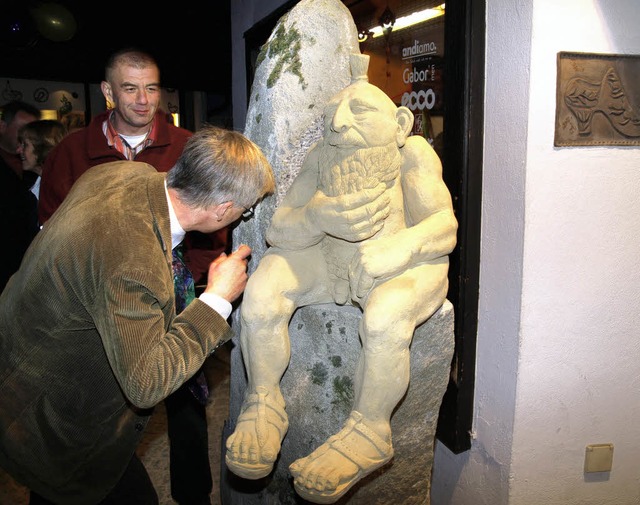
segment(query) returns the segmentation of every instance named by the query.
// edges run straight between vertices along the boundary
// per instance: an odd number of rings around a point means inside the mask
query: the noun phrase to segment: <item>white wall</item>
[[[0,105],[12,100],[20,100],[28,103],[42,110],[48,110],[57,111],[62,109],[64,114],[70,111],[85,113],[85,94],[84,85],[81,83],[20,79],[9,77],[0,77]]]
[[[474,439],[471,450],[456,456],[438,443],[434,468],[432,505],[638,505],[640,501],[640,289],[640,267],[637,259],[640,242],[640,147],[553,148],[556,82],[556,56],[559,51],[640,54],[640,0],[488,0],[481,263],[476,387],[474,414]],[[240,0],[232,4],[233,32],[234,126],[243,129],[246,101],[243,33],[283,1]],[[583,474],[584,454],[587,443],[614,443],[613,471],[608,474]]]
[[[491,0],[487,9],[486,105],[480,298],[476,395],[474,428],[477,437],[470,452],[456,457],[439,445],[435,466],[432,505],[637,505],[640,501],[640,433],[636,421],[640,413],[639,277],[637,254],[640,239],[640,149],[631,147],[594,147],[554,148],[556,57],[559,51],[640,54],[640,3],[636,0],[536,0],[514,8],[512,0]],[[613,471],[601,474],[583,474],[585,446],[592,443],[614,443]]]

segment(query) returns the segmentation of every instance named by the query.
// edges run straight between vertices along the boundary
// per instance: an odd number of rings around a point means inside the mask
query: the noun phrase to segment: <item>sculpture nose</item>
[[[335,112],[333,117],[331,126],[333,131],[340,133],[344,132],[351,126],[353,117],[350,109],[347,103],[341,103],[337,108]]]

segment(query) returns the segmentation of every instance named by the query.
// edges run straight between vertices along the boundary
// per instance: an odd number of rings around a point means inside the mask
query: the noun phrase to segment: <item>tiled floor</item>
[[[206,362],[205,370],[211,395],[207,409],[209,436],[209,447],[213,484],[213,491],[211,497],[211,505],[221,505],[219,493],[220,467],[220,447],[222,430],[229,411],[229,351],[228,346],[223,346]],[[143,440],[138,449],[138,453],[146,467],[158,493],[160,505],[176,505],[170,496],[168,444],[166,432],[166,415],[163,402],[157,406],[145,433]],[[28,490],[14,481],[10,476],[0,469],[0,505],[28,505]]]

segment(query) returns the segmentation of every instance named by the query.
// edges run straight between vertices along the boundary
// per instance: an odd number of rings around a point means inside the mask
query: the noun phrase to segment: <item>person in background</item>
[[[3,290],[10,277],[18,268],[26,250],[40,228],[37,216],[37,204],[39,183],[42,164],[51,149],[60,142],[66,133],[66,128],[60,122],[53,120],[35,120],[25,124],[17,131],[17,155],[22,159],[21,178],[6,168],[2,177],[3,185],[0,191],[2,198],[0,205],[0,222],[6,233],[4,241],[4,259],[0,267]]]
[[[22,162],[20,157],[17,152],[18,144],[18,130],[27,123],[40,119],[41,113],[38,108],[28,103],[20,101],[12,101],[2,106],[2,113],[0,121],[0,161],[3,169],[8,167],[19,177],[21,177],[22,169]]]
[[[37,199],[39,196],[39,190],[42,171],[42,166],[50,151],[67,135],[67,128],[62,122],[55,120],[37,120],[22,126],[18,132],[18,143],[17,152],[21,158],[22,162],[22,167],[23,179],[26,185]],[[34,211],[37,212],[37,206]]]
[[[169,123],[166,119],[166,112],[160,108],[161,86],[159,65],[150,54],[135,48],[124,48],[113,53],[108,59],[101,88],[109,109],[93,118],[87,127],[71,133],[50,153],[43,167],[38,212],[40,223],[44,226],[64,200],[77,179],[91,167],[113,161],[129,160],[147,163],[160,172],[167,172],[177,161],[192,132]],[[172,496],[181,505],[208,503],[212,485],[208,448],[206,412],[205,404],[208,394],[205,375],[202,370],[166,400],[170,449],[170,468]],[[223,227],[205,235],[196,229],[185,236],[185,262],[192,274],[196,284],[206,283],[209,264],[227,249],[227,228]],[[102,165],[103,169],[116,170],[122,165]]]
[[[161,91],[160,69],[152,55],[136,48],[124,48],[115,52],[109,57],[105,66],[105,79],[101,84],[101,90],[110,109],[93,117],[88,126],[70,133],[51,153],[43,166],[38,213],[40,222],[44,224],[63,201],[75,181],[90,167],[111,161],[132,160],[148,163],[161,172],[166,172],[174,165],[192,132],[169,123],[166,119],[167,112],[160,109]],[[196,284],[206,281],[208,266],[212,260],[227,249],[228,230],[224,229],[212,234],[191,233],[186,239],[185,260],[194,277]]]
[[[29,191],[22,176],[22,164],[20,156],[17,152],[18,144],[18,130],[23,126],[40,118],[40,111],[28,103],[17,101],[12,101],[3,106],[0,124],[0,225],[3,235],[3,258],[0,262],[0,291],[2,291],[13,273],[18,269],[23,255],[38,229],[36,199]]]
[[[135,451],[155,406],[201,369],[205,359],[233,335],[226,320],[248,281],[247,262],[252,250],[245,244],[211,262],[205,291],[177,314],[178,296],[174,290],[172,252],[190,229],[208,233],[236,222],[276,186],[273,171],[260,149],[240,133],[208,126],[192,135],[176,165],[166,174],[145,163],[121,161],[91,168],[78,180],[58,210],[36,236],[20,268],[0,296],[0,466],[31,491],[31,504],[99,505],[158,504],[157,493]]]

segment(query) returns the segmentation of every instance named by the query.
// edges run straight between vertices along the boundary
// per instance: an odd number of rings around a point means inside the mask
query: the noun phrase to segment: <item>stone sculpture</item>
[[[351,56],[352,83],[334,96],[326,106],[323,137],[307,154],[303,166],[274,215],[266,236],[269,247],[248,283],[241,308],[240,342],[249,385],[234,432],[227,438],[226,467],[246,479],[259,479],[271,473],[289,424],[279,383],[289,363],[290,347],[288,325],[297,307],[328,303],[354,305],[362,310],[359,330],[362,347],[354,379],[355,397],[350,416],[341,428],[310,454],[289,465],[297,494],[315,503],[334,503],[362,478],[389,462],[393,456],[390,416],[407,389],[409,380],[409,349],[415,328],[431,317],[445,302],[448,285],[448,255],[455,245],[457,224],[452,208],[451,197],[443,181],[441,162],[425,138],[410,136],[414,115],[405,107],[397,107],[381,90],[367,82],[368,56],[359,54]]]

